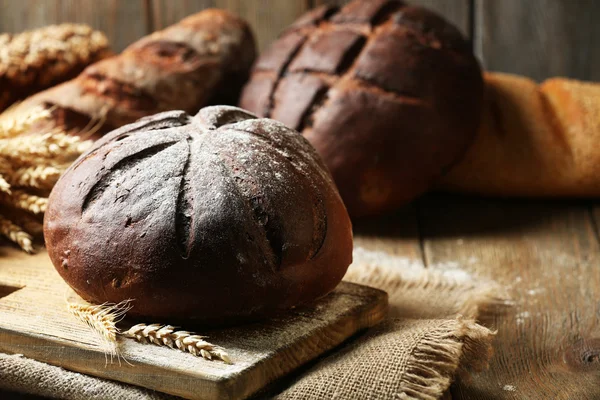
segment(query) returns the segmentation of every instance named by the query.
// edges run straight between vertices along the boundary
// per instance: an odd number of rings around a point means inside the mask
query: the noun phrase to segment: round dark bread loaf
[[[49,255],[58,272],[81,297],[93,303],[113,302],[134,299],[131,315],[161,318],[193,320],[204,323],[229,323],[266,315],[316,299],[328,293],[341,281],[352,259],[352,235],[349,217],[329,173],[316,152],[302,136],[277,121],[262,119],[235,107],[216,106],[203,109],[193,118],[181,111],[161,113],[114,131],[101,139],[66,171],[52,191],[44,222],[44,233]]]
[[[433,12],[392,0],[357,0],[340,9],[333,7],[317,8],[300,18],[256,61],[251,78],[241,97],[240,106],[259,115],[276,119],[303,133],[320,153],[331,172],[351,215],[356,216],[379,213],[393,209],[411,200],[428,189],[434,180],[462,156],[473,139],[479,123],[483,88],[482,73],[468,42],[454,26]]]

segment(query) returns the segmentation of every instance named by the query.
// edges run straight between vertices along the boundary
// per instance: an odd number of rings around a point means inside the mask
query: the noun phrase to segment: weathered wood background
[[[522,74],[538,80],[559,75],[588,80],[600,80],[600,0],[411,0],[415,4],[421,4],[437,10],[462,29],[464,33],[472,38],[475,52],[487,69]],[[185,16],[208,7],[227,8],[243,16],[252,24],[262,50],[285,27],[307,9],[320,4],[343,4],[348,0],[0,0],[0,32],[16,32],[58,22],[71,21],[87,23],[107,33],[115,50],[119,51],[136,39],[152,31],[174,23]]]
[[[436,196],[423,199],[395,216],[382,219],[385,233],[369,230],[368,234],[387,234],[393,241],[401,237],[403,245],[395,251],[431,267],[458,266],[478,275],[491,278],[506,285],[515,299],[515,307],[509,314],[488,322],[498,331],[495,355],[489,371],[475,376],[468,382],[458,382],[451,391],[454,399],[600,399],[600,391],[600,209],[594,202],[580,201],[497,200]],[[412,0],[441,12],[471,38],[474,50],[486,69],[522,74],[540,81],[553,75],[600,81],[600,0]],[[115,50],[121,50],[129,43],[149,32],[173,23],[187,15],[207,7],[224,7],[239,13],[252,24],[262,50],[286,26],[304,11],[317,4],[346,2],[331,0],[0,0],[0,31],[14,32],[63,21],[85,22],[107,33]]]

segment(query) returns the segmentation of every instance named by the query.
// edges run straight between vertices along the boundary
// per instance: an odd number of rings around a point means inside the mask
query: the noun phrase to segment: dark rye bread
[[[169,110],[180,109],[192,113],[209,104],[235,104],[255,57],[255,43],[249,27],[243,20],[223,10],[209,9],[186,18],[174,25],[143,38],[131,45],[120,54],[89,66],[75,79],[34,96],[20,105],[19,110],[40,105],[53,109],[50,125],[64,127],[68,130],[81,130],[95,123],[102,123],[101,132],[106,132],[135,121],[142,117]],[[50,128],[45,124],[34,129],[45,132]]]
[[[271,314],[315,299],[329,293],[341,280],[352,259],[352,235],[350,219],[328,171],[310,144],[296,132],[273,120],[261,119],[235,107],[207,107],[193,117],[177,110],[146,118],[108,134],[69,168],[52,190],[44,223],[44,235],[50,257],[58,272],[79,295],[94,303],[113,302],[134,299],[131,315],[177,320],[184,319],[207,323],[229,323]]]
[[[351,215],[356,216],[385,212],[408,202],[428,189],[432,182],[461,157],[473,139],[479,123],[483,88],[481,71],[468,42],[454,26],[431,11],[392,0],[360,0],[351,2],[343,8],[323,7],[312,10],[287,29],[256,62],[251,78],[241,97],[240,106],[262,116],[277,119],[302,133],[320,153],[331,172]]]

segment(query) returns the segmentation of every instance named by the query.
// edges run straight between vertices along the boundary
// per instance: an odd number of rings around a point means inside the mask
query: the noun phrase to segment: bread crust
[[[277,121],[258,118],[235,107],[207,107],[192,118],[184,112],[168,112],[146,118],[108,134],[69,168],[52,191],[44,222],[44,234],[50,258],[60,275],[83,298],[94,303],[113,302],[134,299],[131,315],[176,320],[193,320],[203,323],[229,323],[268,315],[311,301],[328,293],[341,281],[352,258],[352,232],[350,220],[329,173],[316,152],[302,136]]]
[[[483,89],[481,71],[467,41],[455,27],[441,17],[421,7],[409,6],[394,0],[356,0],[340,9],[323,7],[312,10],[290,27],[256,62],[251,77],[242,94],[240,106],[260,115],[277,119],[300,131],[315,147],[329,167],[351,215],[358,216],[382,213],[403,205],[428,189],[433,181],[461,157],[472,140],[478,127]]]
[[[486,90],[482,125],[473,144],[462,161],[451,170],[439,183],[439,189],[498,196],[575,196],[579,197],[600,196],[600,181],[598,171],[600,156],[597,144],[600,140],[600,84],[563,78],[552,78],[540,84],[526,77],[499,73],[485,73]]]
[[[224,104],[235,104],[240,91],[247,78],[256,53],[253,35],[247,23],[227,11],[215,9],[209,9],[188,17],[176,24],[143,38],[129,46],[120,54],[100,61],[86,68],[77,78],[33,96],[21,104],[18,109],[22,110],[41,105],[52,110],[52,118],[48,123],[34,127],[35,131],[45,132],[54,127],[78,131],[95,124],[101,124],[99,134],[105,133],[146,116],[169,110],[181,109],[194,114],[202,107],[216,102]]]

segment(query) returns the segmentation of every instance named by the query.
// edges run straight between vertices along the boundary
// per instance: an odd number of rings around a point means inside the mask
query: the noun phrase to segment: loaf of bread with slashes
[[[260,119],[238,108],[217,106],[204,108],[194,118],[179,110],[147,117],[104,136],[66,171],[52,191],[44,223],[44,234],[49,255],[59,273],[83,299],[98,304],[133,299],[130,315],[211,323],[231,323],[272,314],[324,296],[340,282],[352,260],[352,230],[349,217],[329,173],[316,152],[302,136],[276,120]]]
[[[393,209],[411,200],[429,188],[433,181],[462,156],[474,137],[478,127],[483,93],[482,75],[469,43],[457,29],[441,17],[425,8],[407,5],[398,0],[355,0],[340,9],[333,7],[323,7],[315,9],[299,19],[257,60],[249,83],[242,94],[240,106],[260,115],[276,119],[303,133],[321,155],[331,171],[350,213],[355,216],[379,213]]]
[[[41,105],[52,110],[50,125],[77,131],[96,125],[101,125],[101,134],[146,116],[169,110],[179,109],[194,113],[207,104],[234,104],[245,81],[255,57],[255,42],[249,27],[243,20],[223,10],[209,9],[186,18],[174,25],[143,38],[129,46],[119,55],[105,59],[86,68],[77,78],[33,96],[18,106],[17,111],[25,111],[29,108]],[[45,132],[52,127],[46,124],[34,128]]]

